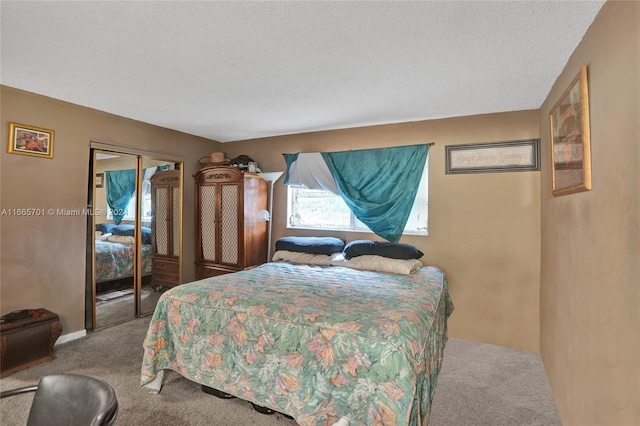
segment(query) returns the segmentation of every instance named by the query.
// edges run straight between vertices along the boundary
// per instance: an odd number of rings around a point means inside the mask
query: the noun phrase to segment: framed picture
[[[589,112],[587,74],[587,69],[585,65],[580,71],[551,110],[550,118],[553,196],[559,196],[591,189],[591,166]]]
[[[9,123],[8,153],[18,154],[53,159],[54,131],[46,129],[30,126],[14,123]]]
[[[104,186],[104,173],[97,173],[96,176],[95,184],[96,188],[103,188]]]
[[[445,146],[445,174],[478,173],[500,172],[533,171],[540,170],[540,159],[539,138],[529,140],[522,140]]]

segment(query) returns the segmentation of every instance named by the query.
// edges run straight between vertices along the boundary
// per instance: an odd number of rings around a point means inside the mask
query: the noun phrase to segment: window
[[[288,191],[287,204],[288,228],[307,229],[340,230],[371,232],[368,227],[358,220],[351,212],[340,196],[324,190],[314,190],[302,188],[289,187]],[[413,207],[403,234],[428,235],[428,166],[426,163]]]
[[[152,218],[151,203],[151,177],[158,171],[169,170],[169,166],[158,166],[144,169],[142,189],[142,196],[141,211],[142,217],[141,221],[145,223],[150,222]],[[135,221],[136,211],[136,196],[134,193],[129,202],[125,214],[122,220],[129,221]],[[107,208],[107,219],[112,220],[113,216],[111,208]]]
[[[143,194],[142,211],[142,222],[151,222],[151,193],[147,192],[146,194]],[[130,201],[127,207],[126,213],[122,220],[129,221],[135,221],[136,207],[136,198],[137,197],[133,196]],[[112,221],[113,217],[112,211],[109,207],[107,210],[107,219]]]

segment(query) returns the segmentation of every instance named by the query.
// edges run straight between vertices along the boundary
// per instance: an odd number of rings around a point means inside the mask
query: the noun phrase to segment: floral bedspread
[[[410,276],[356,270],[342,267],[297,265],[286,263],[267,263],[251,270],[210,278],[175,287],[161,296],[151,321],[145,341],[141,377],[142,386],[152,381],[161,370],[170,369],[191,380],[290,415],[301,425],[331,425],[345,415],[352,425],[426,425],[447,338],[447,319],[453,310],[444,273],[436,267],[424,267]]]
[[[135,246],[132,244],[125,244],[99,240],[95,239],[96,249],[95,265],[96,283],[133,276],[134,268],[133,254]],[[143,275],[147,275],[151,273],[151,244],[142,244],[142,259],[143,257],[142,271]]]

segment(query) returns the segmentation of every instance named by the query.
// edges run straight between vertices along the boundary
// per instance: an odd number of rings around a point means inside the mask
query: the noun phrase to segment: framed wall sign
[[[103,188],[104,186],[104,173],[97,173],[96,176],[95,182],[96,188]]]
[[[587,77],[587,69],[585,65],[579,72],[551,110],[549,120],[550,118],[553,195],[555,196],[590,190],[591,186],[591,166],[590,143],[589,116]]]
[[[539,139],[522,140],[445,146],[445,174],[476,173],[532,171],[540,170],[540,158]]]
[[[14,123],[9,123],[8,153],[18,154],[53,159],[54,131],[37,127],[30,126]]]

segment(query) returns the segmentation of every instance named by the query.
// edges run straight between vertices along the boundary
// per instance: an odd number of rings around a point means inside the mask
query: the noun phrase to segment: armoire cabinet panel
[[[170,170],[162,172],[156,172],[151,179],[152,227],[152,275],[153,285],[157,286],[172,287],[181,284],[179,263],[180,231],[180,170]]]
[[[267,261],[267,222],[258,221],[259,211],[267,209],[267,200],[268,182],[256,174],[243,172],[231,166],[205,167],[195,175],[196,183],[196,273],[197,279],[229,273],[254,267]]]

